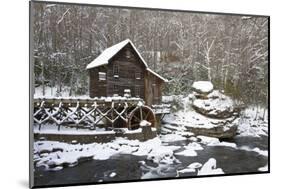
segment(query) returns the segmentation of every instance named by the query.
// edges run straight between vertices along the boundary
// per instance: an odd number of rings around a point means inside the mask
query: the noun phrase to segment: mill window
[[[131,52],[128,50],[126,50],[125,55],[128,59],[129,58],[131,57]]]
[[[141,79],[141,75],[140,71],[136,71],[135,74],[135,79],[140,80]]]
[[[114,78],[119,78],[119,69],[118,65],[114,65],[113,68],[113,72]]]
[[[135,86],[135,95],[136,97],[140,97],[140,87],[139,86]]]
[[[113,90],[114,94],[118,94],[119,89],[118,85],[113,85]]]
[[[106,73],[104,72],[98,72],[99,80],[100,81],[105,81],[106,79]]]

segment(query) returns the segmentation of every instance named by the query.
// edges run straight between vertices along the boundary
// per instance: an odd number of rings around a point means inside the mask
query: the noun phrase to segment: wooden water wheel
[[[128,129],[133,130],[137,129],[139,128],[141,123],[149,122],[149,125],[152,127],[156,127],[156,117],[152,109],[147,106],[141,106],[137,107],[131,111],[128,117]]]

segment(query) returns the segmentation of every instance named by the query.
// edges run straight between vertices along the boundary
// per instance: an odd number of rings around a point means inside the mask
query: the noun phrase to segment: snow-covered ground
[[[48,86],[45,86],[45,93],[43,96],[43,87],[41,86],[37,87],[35,87],[34,92],[34,98],[46,98],[63,97],[69,97],[70,92],[70,88],[65,86],[63,88],[61,92],[60,93],[56,92],[59,91],[57,86],[52,87]],[[72,93],[72,97],[81,98],[87,98],[90,96],[86,95],[73,95]]]
[[[268,136],[268,123],[267,119],[268,117],[268,113],[267,109],[264,113],[264,109],[259,110],[257,114],[257,112],[256,108],[252,107],[249,107],[242,112],[240,121],[239,122],[238,131],[237,131],[240,136],[250,136],[257,137],[264,136]]]

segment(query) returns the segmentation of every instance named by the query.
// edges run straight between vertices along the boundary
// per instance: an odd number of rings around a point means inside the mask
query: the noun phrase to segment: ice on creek
[[[217,165],[216,160],[217,159],[211,158],[202,166],[202,168],[198,171],[198,175],[202,176],[203,175],[209,175],[224,174],[223,170],[220,168],[216,168]]]
[[[49,170],[50,170],[58,166],[74,166],[78,164],[79,160],[84,159],[106,160],[115,155],[120,154],[131,154],[137,156],[147,156],[146,159],[152,161],[156,163],[163,163],[167,164],[178,163],[178,160],[174,156],[174,152],[180,148],[179,146],[164,146],[159,138],[155,138],[144,142],[141,142],[137,140],[130,140],[123,138],[119,138],[109,143],[103,143],[81,144],[69,144],[61,142],[49,141],[39,141],[34,143],[34,161],[37,167],[44,167]]]

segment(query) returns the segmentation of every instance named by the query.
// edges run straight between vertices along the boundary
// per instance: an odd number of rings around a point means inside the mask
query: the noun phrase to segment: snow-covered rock
[[[268,171],[268,164],[263,167],[258,168],[258,172],[259,171],[263,172]]]
[[[187,138],[182,136],[178,134],[167,134],[165,135],[161,135],[160,137],[161,141],[165,142],[169,142],[182,141],[187,139]]]
[[[209,93],[198,96],[198,92],[193,92],[189,97],[181,98],[181,101],[183,109],[166,116],[163,120],[162,133],[165,134],[170,134],[180,132],[190,132],[196,135],[202,135],[220,138],[232,138],[236,133],[238,124],[239,108],[236,107],[232,99],[216,90]],[[196,86],[206,85],[204,82],[199,84],[195,82]],[[213,87],[211,87],[213,91]]]
[[[198,169],[198,168],[202,167],[202,164],[198,162],[193,162],[195,163],[190,163],[192,164],[188,165],[188,168],[194,169]]]
[[[179,150],[180,146],[168,146],[162,145],[161,139],[156,138],[143,142],[136,140],[130,140],[123,138],[118,138],[112,142],[106,143],[77,144],[70,144],[61,142],[49,141],[38,141],[34,143],[34,162],[37,167],[43,167],[48,170],[60,170],[61,168],[66,166],[69,167],[77,165],[81,160],[93,159],[98,160],[104,160],[108,159],[113,156],[119,154],[131,154],[137,156],[146,156],[147,160],[153,161],[154,163],[171,164],[178,162],[174,155],[174,151]]]
[[[195,169],[191,168],[184,168],[186,169],[179,170],[178,173],[191,173],[197,171]]]
[[[196,99],[194,100],[192,105],[195,110],[200,113],[208,117],[215,118],[228,118],[232,116],[233,116],[235,110],[234,103],[231,99],[230,97],[225,96],[223,97],[214,98],[202,99]]]
[[[197,81],[193,83],[192,88],[195,92],[200,93],[208,94],[208,93],[212,92],[213,88],[214,88],[212,83],[209,81]]]
[[[110,173],[109,177],[111,177],[111,178],[116,176],[117,174],[115,172],[111,172],[113,173]]]
[[[212,158],[210,158],[202,167],[198,172],[198,175],[211,175],[220,174],[224,174],[223,170],[220,168],[216,168],[216,159]]]
[[[191,156],[192,157],[197,156],[197,152],[194,150],[190,149],[186,149],[180,152],[175,153],[175,155],[184,156]]]

